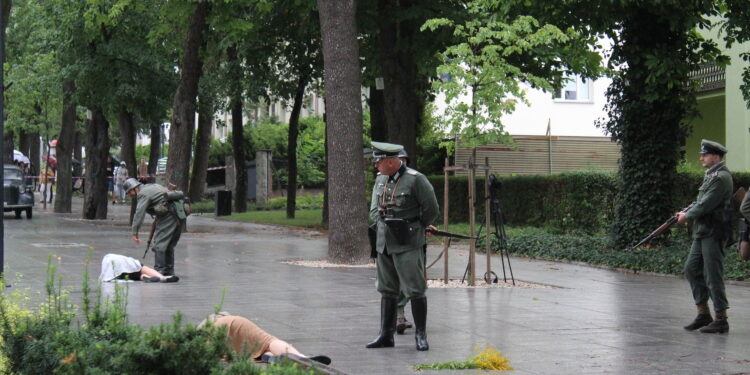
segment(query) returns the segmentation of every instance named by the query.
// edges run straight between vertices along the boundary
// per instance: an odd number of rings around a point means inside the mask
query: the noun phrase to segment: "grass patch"
[[[278,225],[283,226],[292,226],[310,228],[318,228],[322,227],[322,209],[307,209],[303,210],[297,210],[293,219],[286,218],[286,211],[279,210],[267,211],[249,211],[242,213],[234,213],[226,218],[232,220],[262,224]]]

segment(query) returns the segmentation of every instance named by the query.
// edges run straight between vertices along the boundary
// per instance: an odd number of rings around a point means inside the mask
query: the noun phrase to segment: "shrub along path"
[[[396,338],[396,348],[366,350],[363,345],[377,335],[379,318],[379,297],[374,288],[375,269],[360,268],[315,269],[280,263],[291,258],[318,259],[325,257],[327,240],[314,231],[273,227],[193,216],[178,247],[176,269],[182,280],[175,284],[129,283],[129,309],[131,322],[148,325],[171,321],[171,314],[182,310],[185,322],[199,322],[218,303],[223,286],[228,288],[223,309],[247,317],[271,333],[296,345],[302,352],[329,354],[335,367],[352,374],[408,374],[414,364],[464,359],[472,354],[476,346],[492,345],[508,356],[516,374],[631,374],[670,373],[691,374],[747,372],[750,365],[750,286],[728,285],[731,332],[727,335],[709,336],[681,329],[695,314],[687,284],[683,279],[627,274],[568,264],[512,258],[514,275],[521,280],[558,286],[554,289],[429,289],[428,337],[432,348],[425,353],[414,350],[413,329]],[[114,219],[100,222],[81,221],[78,215],[47,214],[38,209],[33,220],[15,220],[11,214],[5,216],[6,270],[14,289],[28,288],[42,292],[48,253],[59,256],[64,285],[72,286],[74,298],[78,297],[88,245],[94,248],[90,273],[98,275],[103,254],[114,252],[140,258],[145,246],[136,247],[129,238],[126,206],[111,207]],[[450,273],[455,279],[462,276],[468,252],[458,247],[450,253]],[[442,259],[429,272],[430,278],[438,278],[442,273]],[[441,246],[430,246],[427,262],[434,260]],[[492,257],[494,271],[502,275],[499,257]],[[484,255],[478,255],[477,271],[484,273]],[[16,281],[14,274],[20,273],[24,277]],[[152,255],[145,263],[152,266]]]

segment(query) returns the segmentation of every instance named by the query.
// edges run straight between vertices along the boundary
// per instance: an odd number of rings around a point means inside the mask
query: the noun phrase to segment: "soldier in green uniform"
[[[727,151],[724,146],[716,142],[703,139],[701,145],[700,160],[703,167],[707,169],[695,203],[686,213],[677,213],[678,223],[683,223],[692,219],[693,241],[685,266],[685,275],[689,282],[698,313],[694,321],[683,328],[692,331],[697,329],[704,333],[723,333],[728,332],[727,312],[728,306],[723,278],[723,267],[726,241],[728,237],[727,230],[731,224],[726,213],[729,206],[733,185],[731,174],[725,165],[723,158]],[[711,316],[708,304],[709,296],[713,303],[716,315],[715,321]]]
[[[426,285],[424,271],[425,255],[422,249],[425,242],[425,231],[437,217],[439,208],[433,188],[425,176],[417,171],[407,167],[398,157],[404,146],[378,142],[372,142],[375,165],[380,173],[376,178],[373,190],[370,211],[371,219],[377,223],[376,249],[377,253],[377,288],[381,295],[381,328],[379,336],[373,341],[367,344],[366,348],[394,347],[398,301],[401,290],[410,299],[415,328],[415,338],[417,350],[428,350],[429,346],[426,337],[427,302],[425,295]]]
[[[137,179],[129,178],[124,184],[124,188],[129,196],[137,198],[137,205],[132,224],[132,239],[136,244],[140,244],[139,231],[146,213],[155,216],[155,223],[154,236],[151,245],[151,250],[155,252],[155,264],[154,269],[166,276],[174,275],[174,253],[175,247],[180,238],[182,229],[186,216],[181,203],[180,191],[171,192],[166,188],[157,184],[150,184],[142,185]]]

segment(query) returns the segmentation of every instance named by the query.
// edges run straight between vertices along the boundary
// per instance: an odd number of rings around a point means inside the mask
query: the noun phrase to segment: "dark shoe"
[[[683,327],[684,329],[689,331],[693,331],[708,325],[714,322],[710,314],[698,314],[694,321],[688,325]]]
[[[171,275],[169,276],[165,276],[162,280],[161,278],[161,282],[168,283],[178,282],[179,281],[179,277],[175,275]]]
[[[142,279],[142,281],[149,283],[160,282],[161,280],[161,278],[156,276],[144,276]]]
[[[330,357],[323,355],[315,355],[311,356],[307,356],[305,357],[311,360],[314,361],[321,363],[325,365],[330,365],[331,361]]]
[[[729,327],[728,322],[726,318],[722,319],[717,319],[702,328],[698,330],[702,333],[726,333],[729,331]]]
[[[275,356],[270,354],[263,354],[261,357],[261,362],[264,363],[276,363],[278,360],[279,359]]]
[[[404,334],[406,328],[412,328],[412,324],[404,317],[401,317],[397,319],[397,321],[396,330],[398,334]]]
[[[412,312],[414,320],[415,330],[415,335],[416,347],[418,351],[424,351],[429,350],[429,345],[426,338],[426,325],[427,307],[426,296],[421,298],[412,298],[411,301]]]
[[[379,336],[374,340],[366,345],[366,348],[373,348],[392,347],[395,345],[394,336],[396,326],[397,306],[397,299],[390,297],[381,297],[381,328]]]

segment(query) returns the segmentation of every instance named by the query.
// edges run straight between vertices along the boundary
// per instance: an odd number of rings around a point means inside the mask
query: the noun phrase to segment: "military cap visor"
[[[722,156],[729,151],[722,145],[717,142],[712,141],[704,139],[701,143],[701,147],[700,154],[712,154]]]
[[[377,162],[383,159],[391,157],[398,157],[402,153],[404,149],[402,145],[393,144],[389,143],[372,141],[373,157],[373,162]]]

